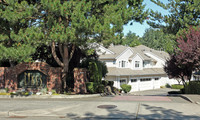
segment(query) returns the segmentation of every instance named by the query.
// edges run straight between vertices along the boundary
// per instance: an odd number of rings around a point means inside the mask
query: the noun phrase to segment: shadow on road
[[[149,112],[142,113],[142,111],[138,110],[137,109],[136,113],[131,113],[126,111],[122,111],[116,108],[114,109],[107,109],[108,114],[103,116],[95,114],[90,112],[86,113],[82,116],[78,115],[79,114],[70,113],[66,114],[66,118],[78,120],[91,120],[108,119],[119,119],[117,120],[123,119],[140,120],[140,119],[144,120],[153,119],[173,119],[179,120],[179,119],[183,120],[183,119],[187,120],[189,119],[193,119],[197,120],[200,119],[200,114],[196,115],[187,115],[187,113],[182,114],[184,113],[171,109],[167,109],[162,107],[158,107],[152,106],[146,104],[142,104],[139,106],[146,110],[147,111]]]

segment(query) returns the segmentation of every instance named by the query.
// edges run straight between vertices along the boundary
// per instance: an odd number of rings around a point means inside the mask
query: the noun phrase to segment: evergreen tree
[[[43,17],[39,26],[43,28],[43,33],[45,34],[45,38],[48,43],[51,43],[51,47],[53,56],[58,64],[63,68],[62,81],[63,79],[63,89],[67,88],[66,84],[66,80],[67,74],[69,70],[69,63],[73,55],[74,51],[76,47],[84,48],[88,47],[89,43],[93,43],[94,42],[99,43],[103,43],[104,45],[108,45],[121,37],[121,33],[123,29],[123,25],[128,23],[128,21],[132,20],[139,21],[143,21],[147,14],[147,12],[143,12],[144,7],[142,4],[143,0],[136,1],[134,0],[119,0],[121,1],[113,0],[100,0],[96,1],[92,0],[83,0],[79,1],[71,0],[41,0],[40,4],[41,8],[39,9],[41,12]],[[55,46],[58,46],[60,51],[61,59],[57,56]]]
[[[34,16],[37,12],[36,6],[25,1],[15,0],[3,0],[1,1],[0,2],[0,60],[7,61],[9,61],[11,66],[12,66],[17,62],[24,62],[31,61],[31,56],[35,51],[39,40],[40,42],[43,37],[43,36],[40,29],[32,24],[36,23],[36,19]]]
[[[167,52],[172,53],[174,51],[174,47],[176,46],[174,39],[175,39],[175,36],[170,34],[164,33],[162,30],[150,28],[151,29],[146,29],[144,34],[141,40],[141,44],[142,44],[151,48],[158,50],[163,50]]]
[[[131,32],[130,30],[128,34],[127,32],[127,36],[126,34],[125,38],[122,39],[122,43],[123,45],[127,45],[131,47],[133,47],[137,46],[141,44],[140,41],[140,37],[136,35],[136,34]]]
[[[188,28],[191,26],[198,26],[200,23],[200,1],[198,0],[168,0],[170,1],[166,4],[164,4],[159,0],[151,0],[151,1],[164,9],[169,11],[169,14],[167,15],[162,15],[160,12],[151,10],[151,16],[149,21],[148,22],[152,27],[157,28],[162,28],[166,34],[167,33],[168,33],[176,35],[176,34],[180,29],[184,28]]]

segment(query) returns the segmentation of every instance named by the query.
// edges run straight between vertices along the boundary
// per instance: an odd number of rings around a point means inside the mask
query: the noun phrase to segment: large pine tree
[[[11,66],[12,66],[17,62],[24,62],[31,61],[31,56],[35,51],[36,46],[37,47],[38,43],[43,37],[42,33],[40,33],[40,29],[34,25],[32,25],[36,22],[36,18],[35,15],[37,12],[36,6],[27,2],[28,1],[8,0],[3,0],[1,1],[0,2],[0,60],[5,60],[9,61]]]
[[[142,0],[137,1],[133,0],[99,0],[97,1],[91,0],[41,0],[41,12],[44,17],[41,26],[44,30],[45,37],[48,42],[51,43],[52,52],[53,56],[57,62],[63,69],[62,79],[63,81],[63,89],[67,88],[66,79],[68,71],[69,66],[69,62],[73,55],[75,48],[78,47],[85,48],[91,43],[95,42],[96,43],[103,43],[104,45],[108,45],[113,42],[120,37],[121,33],[123,29],[123,25],[128,23],[129,20],[142,21],[146,16],[148,12],[143,12],[144,7],[142,4]],[[61,58],[58,57],[58,54],[56,54],[55,47],[58,46],[59,48]]]

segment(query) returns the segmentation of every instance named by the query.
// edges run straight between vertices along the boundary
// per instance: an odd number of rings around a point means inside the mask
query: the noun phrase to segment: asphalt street
[[[133,94],[126,95],[122,96],[110,96],[89,98],[69,99],[7,99],[9,98],[4,99],[0,99],[0,120],[66,120],[70,119],[75,120],[83,119],[84,120],[112,119],[129,119],[133,120],[140,119],[180,119],[186,120],[190,119],[199,120],[200,118],[200,105],[191,103],[180,97],[176,97],[161,95],[154,95],[150,93],[157,93],[149,90],[149,95],[141,95],[141,94],[137,96]]]

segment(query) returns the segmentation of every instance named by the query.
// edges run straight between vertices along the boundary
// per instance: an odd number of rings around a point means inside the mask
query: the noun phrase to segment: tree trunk
[[[57,63],[62,67],[62,88],[63,86],[62,91],[63,93],[67,88],[67,83],[66,83],[68,71],[69,69],[69,62],[71,59],[75,50],[75,45],[72,45],[72,49],[69,55],[69,51],[68,44],[64,43],[64,44],[59,43],[59,49],[62,59],[62,61],[59,59],[56,53],[55,44],[55,42],[52,42],[51,51],[52,49],[52,54]]]
[[[64,48],[63,53],[63,62],[64,66],[62,75],[63,83],[63,87],[66,91],[67,86],[66,82],[68,70],[69,64],[69,57],[68,46],[65,44],[63,44],[63,50]]]

